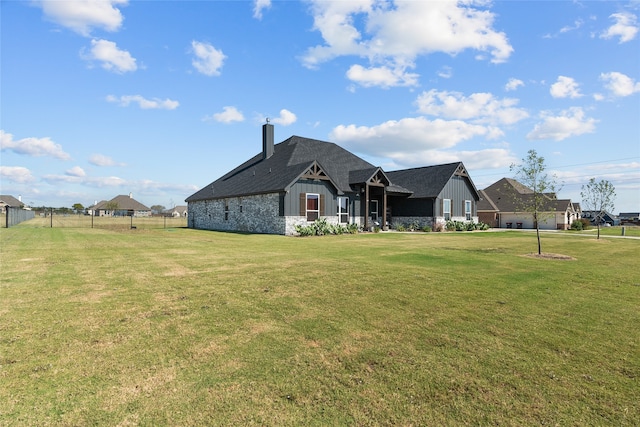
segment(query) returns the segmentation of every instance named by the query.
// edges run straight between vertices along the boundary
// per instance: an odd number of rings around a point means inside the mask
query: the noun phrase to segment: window
[[[378,219],[378,200],[371,200],[370,203],[370,217],[373,221],[377,221]]]
[[[229,218],[229,207],[228,202],[225,202],[224,211],[224,219],[226,222]]]
[[[306,193],[306,217],[308,222],[313,222],[319,218],[320,204],[320,198],[319,194],[310,193]]]
[[[465,203],[465,216],[467,221],[470,221],[472,218],[472,205],[470,200],[466,200]]]
[[[443,199],[443,215],[445,220],[450,220],[451,218],[451,200],[449,199]]]
[[[337,197],[337,211],[339,223],[348,223],[349,213],[349,201],[348,197]]]

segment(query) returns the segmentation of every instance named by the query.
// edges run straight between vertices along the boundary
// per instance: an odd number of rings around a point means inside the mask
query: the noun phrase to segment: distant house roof
[[[324,172],[339,194],[355,191],[353,185],[363,183],[369,178],[381,170],[357,156],[333,143],[296,136],[293,136],[274,146],[274,151],[271,157],[266,158],[260,153],[187,198],[186,202],[229,197],[234,197],[287,191],[308,169],[315,165]]]
[[[0,195],[0,204],[5,205],[13,207],[18,207],[24,205],[21,201],[14,197],[10,195]]]
[[[456,175],[467,179],[471,187],[479,199],[480,195],[469,177],[464,166],[460,161],[453,163],[415,168],[389,172],[386,173],[393,185],[410,189],[411,194],[408,198],[436,198],[443,190],[452,177]]]
[[[530,206],[534,196],[534,191],[514,179],[506,178],[502,178],[482,191],[483,198],[482,205],[479,204],[478,209],[488,211],[495,210],[503,212],[515,212],[522,211],[526,206]],[[555,199],[555,193],[545,193],[543,198],[544,204],[541,208],[544,211],[557,211],[576,210],[570,199]]]
[[[92,208],[95,210],[103,210],[108,209],[107,206],[112,204],[118,207],[114,210],[125,210],[144,211],[148,211],[151,209],[146,206],[132,198],[132,195],[119,195],[108,201],[102,201],[97,204]]]
[[[188,208],[186,205],[178,205],[180,206],[176,206],[170,209],[167,209],[163,212],[168,213],[176,213],[176,212],[182,215],[184,215],[185,212],[187,212]]]

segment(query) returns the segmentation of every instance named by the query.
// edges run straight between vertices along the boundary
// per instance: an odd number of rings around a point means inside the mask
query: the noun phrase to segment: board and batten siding
[[[324,210],[320,212],[320,216],[326,218],[332,222],[338,222],[337,211],[337,197],[349,197],[349,222],[359,222],[358,218],[361,211],[360,202],[360,198],[356,197],[356,193],[348,193],[338,196],[333,186],[329,183],[324,181],[300,180],[290,188],[285,198],[284,205],[284,216],[289,217],[300,216],[303,206],[301,206],[301,194],[311,193],[320,195]]]
[[[471,212],[472,218],[477,217],[477,199],[475,193],[471,187],[467,178],[459,176],[453,176],[445,185],[439,196],[435,207],[436,211],[436,216],[441,217],[443,216],[443,199],[451,199],[451,213],[452,219],[465,220],[465,201],[467,200],[471,201]]]

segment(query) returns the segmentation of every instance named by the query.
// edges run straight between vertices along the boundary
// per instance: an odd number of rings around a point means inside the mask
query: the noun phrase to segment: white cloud
[[[619,37],[619,44],[633,40],[636,36],[638,32],[637,18],[634,14],[626,12],[611,14],[610,17],[616,21],[615,23],[600,35],[601,38],[608,39]]]
[[[99,154],[93,154],[89,159],[90,163],[96,166],[102,167],[117,166],[124,166],[126,164],[114,161],[111,157],[105,155]]]
[[[631,78],[624,74],[618,72],[600,73],[600,80],[605,81],[605,86],[613,95],[621,97],[629,96],[637,92],[640,92],[640,82],[636,82]]]
[[[26,183],[36,181],[32,174],[30,170],[24,167],[14,166],[0,166],[0,175],[2,178],[12,182],[21,183]]]
[[[118,48],[115,42],[99,39],[94,39],[90,42],[92,46],[88,55],[83,50],[80,56],[87,60],[94,60],[102,62],[102,68],[120,74],[137,70],[136,59],[131,56],[129,52]]]
[[[65,172],[66,175],[74,177],[82,177],[86,176],[86,174],[84,170],[79,166],[75,166]]]
[[[71,158],[71,156],[63,150],[61,145],[53,142],[49,137],[39,138],[32,138],[34,137],[25,138],[15,141],[13,139],[13,135],[0,130],[0,150],[7,150],[12,151],[18,154],[36,157],[50,156],[62,160],[67,160]]]
[[[216,121],[224,123],[241,122],[245,120],[243,114],[233,106],[224,106],[222,112],[213,114],[212,118]]]
[[[458,120],[449,121],[438,119],[432,121],[422,117],[406,118],[397,121],[393,120],[372,127],[351,125],[340,125],[334,128],[330,134],[331,140],[341,143],[357,152],[364,152],[392,158],[407,152],[415,153],[427,150],[450,148],[461,142],[477,136],[485,136],[490,132],[487,127],[471,124]]]
[[[291,125],[297,121],[297,116],[293,113],[286,109],[282,109],[280,112],[280,117],[271,119],[271,122],[285,126]]]
[[[156,109],[175,110],[179,105],[180,102],[168,99],[162,100],[158,98],[148,99],[145,98],[140,95],[127,95],[118,97],[109,94],[106,98],[107,102],[117,103],[121,106],[125,107],[132,103],[137,103],[141,109]]]
[[[61,183],[80,184],[92,187],[102,188],[103,187],[113,187],[124,186],[128,183],[126,180],[115,176],[103,177],[96,177],[74,176],[66,174],[64,175],[48,174],[43,176],[43,180],[52,184]]]
[[[191,41],[192,52],[196,57],[192,60],[192,64],[199,72],[208,76],[217,76],[221,74],[221,68],[226,57],[221,50],[219,50],[210,44],[196,41]]]
[[[391,69],[387,66],[366,68],[356,64],[351,66],[346,74],[348,79],[357,83],[365,87],[379,86],[385,88],[397,86],[417,86],[418,82],[418,74],[406,73],[403,67]]]
[[[573,78],[564,76],[558,76],[557,82],[551,85],[550,94],[555,98],[577,98],[582,96],[579,90],[579,85]]]
[[[505,90],[508,91],[512,91],[516,90],[519,86],[524,86],[524,82],[522,80],[514,78],[510,78],[506,85],[505,86]]]
[[[437,73],[437,74],[439,77],[448,79],[452,77],[453,75],[453,71],[451,67],[447,66],[443,66]]]
[[[314,18],[314,30],[320,31],[325,43],[309,48],[302,59],[304,65],[311,68],[336,57],[350,55],[368,58],[370,70],[378,69],[381,64],[401,75],[405,74],[405,69],[414,67],[416,56],[439,52],[455,55],[468,49],[490,54],[492,63],[505,62],[513,51],[505,34],[493,29],[494,14],[481,8],[487,2],[461,1],[376,1],[370,0],[329,2],[321,0],[313,0],[311,4]],[[389,85],[389,79],[380,79],[381,83]],[[406,80],[400,79],[396,83],[403,84]]]
[[[542,123],[536,124],[533,130],[527,135],[527,139],[534,140],[551,139],[560,141],[572,136],[578,136],[587,133],[594,133],[597,120],[585,117],[584,111],[579,107],[574,107],[567,110],[562,111],[560,115],[555,116],[548,112],[541,113]]]
[[[467,97],[458,92],[439,91],[432,89],[419,95],[416,102],[421,113],[449,119],[472,120],[476,123],[507,124],[513,124],[529,116],[525,110],[516,107],[518,100],[511,98],[496,99],[491,93],[474,93]]]
[[[123,17],[120,11],[116,6],[126,6],[129,0],[102,0],[98,1],[92,0],[55,1],[47,0],[41,0],[34,3],[41,7],[47,19],[70,29],[75,32],[85,36],[89,36],[93,28],[99,28],[108,31],[117,31],[122,25]]]
[[[262,11],[271,7],[271,0],[254,0],[254,12],[253,17],[257,19],[262,19]]]
[[[426,165],[450,163],[455,162],[462,161],[469,170],[505,168],[517,161],[517,158],[510,153],[508,149],[492,148],[483,150],[471,151],[454,151],[426,150],[418,153],[408,152],[394,154],[393,159],[395,163],[404,167],[417,167]]]

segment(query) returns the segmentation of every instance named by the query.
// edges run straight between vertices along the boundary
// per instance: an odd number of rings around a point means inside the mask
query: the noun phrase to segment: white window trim
[[[312,222],[316,220],[309,220],[309,212],[316,212],[317,214],[317,219],[321,218],[320,217],[320,194],[318,193],[306,193],[305,204],[305,211],[306,215],[305,215],[307,222]],[[315,196],[317,197],[317,201],[318,209],[316,210],[309,210],[308,208],[308,204],[309,196]]]
[[[465,200],[465,217],[467,221],[470,221],[472,218],[472,204],[471,200]],[[468,207],[468,211],[467,209]]]
[[[350,215],[349,208],[349,198],[347,197],[338,197],[337,200],[337,209],[338,223],[349,223],[349,213]],[[344,213],[341,212],[341,200],[347,201],[346,202],[346,212]],[[346,217],[346,221],[342,222],[343,217]]]
[[[452,216],[451,215],[451,210],[452,204],[451,199],[443,199],[443,218],[446,220],[450,220]]]

